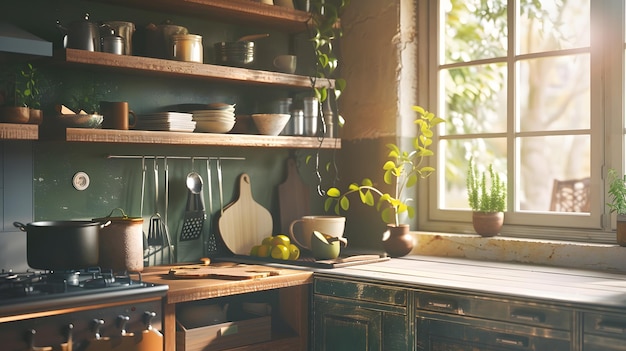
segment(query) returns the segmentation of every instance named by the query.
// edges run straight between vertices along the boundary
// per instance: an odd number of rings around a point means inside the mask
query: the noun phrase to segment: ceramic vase
[[[495,236],[499,234],[503,225],[504,216],[504,212],[477,212],[473,212],[472,222],[476,233],[484,237],[490,237]]]
[[[410,234],[409,225],[405,224],[397,226],[388,224],[382,240],[383,246],[388,255],[392,257],[401,257],[406,255],[411,252],[414,246],[414,237]]]

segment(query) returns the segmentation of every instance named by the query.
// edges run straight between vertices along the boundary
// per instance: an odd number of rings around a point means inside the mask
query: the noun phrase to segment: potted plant
[[[11,70],[9,77],[5,83],[4,98],[5,105],[2,109],[2,121],[10,123],[29,123],[40,124],[42,119],[41,102],[41,97],[39,84],[40,82],[38,70],[32,64],[28,63],[24,66],[19,66]]]
[[[499,234],[503,224],[504,216],[504,212],[506,208],[506,197],[507,191],[505,182],[494,169],[492,164],[488,165],[488,170],[479,173],[472,158],[469,163],[469,167],[467,177],[467,184],[468,200],[470,207],[473,211],[472,222],[477,233],[484,237],[494,236]]]
[[[608,169],[609,188],[608,193],[611,200],[607,205],[612,213],[617,213],[616,236],[616,240],[619,246],[626,246],[626,175],[620,177],[615,169]]]
[[[418,125],[419,135],[413,139],[413,150],[401,150],[399,146],[392,143],[386,145],[389,150],[388,159],[382,166],[384,173],[383,179],[386,184],[393,186],[391,193],[380,189],[368,178],[364,178],[360,184],[354,183],[350,184],[347,191],[343,194],[337,187],[332,187],[326,191],[325,211],[333,209],[335,213],[339,214],[341,210],[345,211],[349,210],[350,204],[349,196],[354,193],[358,193],[361,202],[369,206],[375,206],[380,213],[382,219],[387,225],[388,230],[383,238],[383,246],[390,255],[396,257],[403,256],[409,253],[413,246],[413,239],[409,233],[409,226],[400,222],[400,214],[406,214],[410,218],[414,217],[415,212],[414,207],[409,204],[414,200],[406,195],[406,191],[416,185],[420,179],[426,178],[434,172],[434,168],[425,164],[426,158],[434,155],[433,151],[429,148],[432,143],[433,127],[445,121],[420,106],[413,106],[413,110],[418,114],[414,123]],[[374,197],[378,195],[378,202]]]

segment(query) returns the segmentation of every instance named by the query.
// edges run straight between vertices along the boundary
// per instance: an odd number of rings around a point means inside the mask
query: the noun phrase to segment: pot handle
[[[13,222],[13,224],[15,227],[20,229],[21,230],[19,231],[26,232],[26,225],[20,222],[16,221],[17,222]]]
[[[107,217],[111,218],[115,211],[120,211],[122,218],[127,219],[128,217],[128,216],[122,208],[115,208],[109,213]]]

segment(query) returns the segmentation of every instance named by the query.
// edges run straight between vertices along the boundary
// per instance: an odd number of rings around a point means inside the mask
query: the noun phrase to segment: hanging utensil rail
[[[163,156],[156,155],[152,156],[148,155],[108,155],[107,158],[112,159],[165,159],[174,160],[172,159],[181,160],[239,160],[241,161],[246,160],[245,157],[219,156]]]

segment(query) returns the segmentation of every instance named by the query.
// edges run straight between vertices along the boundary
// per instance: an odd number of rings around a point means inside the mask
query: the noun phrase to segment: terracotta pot
[[[397,226],[388,224],[382,240],[383,246],[388,255],[392,257],[401,257],[410,253],[414,246],[414,237],[410,233],[410,225],[404,224]]]
[[[0,108],[0,122],[7,123],[14,123],[21,124],[28,123],[30,118],[30,111],[28,107],[16,106],[9,106]]]
[[[28,123],[30,124],[34,124],[39,125],[42,123],[43,119],[43,111],[40,109],[36,109],[30,108],[29,113],[29,118]]]
[[[503,225],[504,216],[504,212],[478,212],[474,211],[472,219],[475,232],[484,237],[488,237],[495,236],[499,234]]]
[[[626,246],[626,215],[617,215],[617,221],[616,238],[617,244],[620,246]]]

